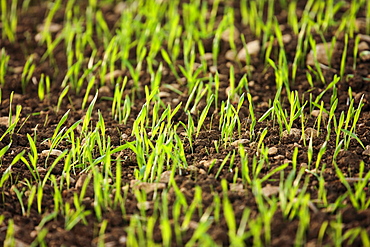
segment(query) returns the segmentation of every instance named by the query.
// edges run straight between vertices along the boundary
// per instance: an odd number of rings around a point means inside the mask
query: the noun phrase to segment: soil
[[[42,23],[46,12],[45,3],[34,1],[28,12],[20,14],[15,44],[2,37],[0,45],[10,56],[9,67],[18,68],[24,65],[28,55],[34,54],[36,67],[34,75],[38,82],[42,73],[51,77],[51,94],[41,102],[38,97],[36,84],[29,83],[23,92],[21,84],[21,71],[15,69],[5,75],[5,85],[1,88],[2,96],[0,108],[0,117],[7,117],[11,107],[14,113],[17,105],[22,105],[21,120],[14,134],[5,136],[0,143],[0,149],[12,142],[12,146],[1,160],[0,174],[4,173],[15,156],[23,150],[30,151],[27,134],[37,138],[37,149],[39,153],[49,148],[42,140],[50,138],[64,113],[71,110],[66,126],[70,126],[84,116],[86,109],[82,109],[81,105],[85,92],[69,91],[57,113],[56,107],[61,90],[60,86],[67,70],[67,60],[62,41],[54,50],[54,61],[41,59],[47,48],[35,41],[38,25]],[[194,137],[193,150],[186,138],[183,139],[188,167],[175,175],[176,184],[184,194],[188,203],[192,202],[197,185],[202,189],[202,202],[205,208],[211,206],[215,194],[223,195],[221,180],[226,178],[229,188],[228,194],[239,226],[244,208],[251,208],[251,220],[259,213],[250,185],[242,183],[240,157],[236,155],[233,166],[227,163],[217,175],[221,162],[231,150],[238,150],[234,145],[220,146],[218,153],[213,143],[220,139],[217,114],[209,115],[198,137]],[[35,202],[28,217],[22,214],[20,203],[14,191],[14,186],[20,191],[27,186],[22,181],[33,181],[32,175],[24,163],[19,161],[12,168],[12,181],[19,181],[13,186],[8,182],[1,188],[0,213],[5,218],[0,227],[0,244],[4,241],[9,218],[14,220],[15,234],[18,245],[31,243],[37,235],[37,228],[43,216],[39,214]],[[357,66],[354,71],[352,65],[355,58],[353,52],[354,39],[350,37],[345,75],[354,75],[338,82],[337,91],[339,102],[337,112],[347,111],[348,88],[351,87],[356,106],[363,94],[365,104],[357,126],[357,136],[365,146],[370,145],[370,62],[356,57]],[[304,177],[308,177],[307,191],[315,207],[310,212],[310,226],[306,234],[306,241],[309,246],[315,246],[322,224],[326,221],[336,220],[337,214],[342,216],[342,231],[362,226],[370,235],[370,209],[356,210],[347,198],[343,203],[344,207],[331,211],[319,206],[317,191],[319,184],[314,175],[305,172]],[[275,149],[269,157],[269,166],[262,167],[261,177],[292,158],[294,148],[298,147],[297,165],[302,167],[308,164],[307,145],[293,134],[280,136],[278,125],[273,121],[265,121],[256,124],[256,141],[264,128],[269,128],[263,145]],[[86,217],[87,224],[79,223],[69,231],[65,230],[65,219],[60,216],[44,225],[49,230],[45,238],[48,246],[97,246],[97,230],[101,224],[92,214]],[[110,111],[112,102],[108,98],[113,96],[114,86],[109,84],[100,91],[94,110],[100,109],[106,123],[106,135],[111,137],[111,146],[118,146],[135,138],[131,136],[132,124],[146,100],[137,96],[129,119],[125,125],[112,119]],[[271,67],[266,67],[262,57],[252,57],[251,65],[255,68],[249,80],[249,91],[253,97],[254,108],[257,119],[268,110],[268,102],[274,98],[276,92],[275,73]],[[125,228],[130,225],[130,216],[140,213],[135,195],[129,188],[126,203],[126,216],[119,210],[106,210],[102,218],[108,220],[105,239],[109,246],[125,246]],[[364,173],[370,172],[370,157],[356,140],[351,140],[348,150],[340,150],[336,162],[346,177],[358,177],[361,160],[365,163]],[[335,135],[333,131],[321,162],[326,165],[324,172],[328,203],[333,203],[348,190],[336,175],[332,159],[335,149]],[[300,219],[286,219],[279,208],[271,219],[271,246],[293,246]],[[226,59],[225,54],[230,48],[229,42],[221,41],[217,67],[220,78],[219,100],[226,100],[229,83],[229,66],[234,65],[236,83],[247,73],[241,64]],[[171,72],[162,77],[162,85],[169,84],[185,93],[181,96],[161,86],[161,91],[168,92],[162,100],[173,108],[182,102],[185,106],[188,94],[185,86],[177,81]],[[298,38],[288,26],[286,14],[276,0],[275,13],[284,34],[290,35],[292,39],[285,47],[289,64],[293,61]],[[345,39],[338,34],[336,49],[330,69],[324,69],[325,80],[330,82],[340,69],[340,61]],[[224,246],[229,244],[226,222],[222,216],[219,223],[212,223],[208,233],[217,243]],[[247,42],[257,39],[248,28],[242,24],[237,1],[221,1],[218,13],[220,17],[227,2],[235,6],[235,26],[244,35]],[[309,99],[308,91],[311,87],[306,78],[307,66],[298,68],[296,82],[291,84],[291,89],[299,92],[300,96]],[[249,139],[250,114],[246,100],[239,113],[242,125],[240,137],[236,132],[233,140]],[[137,167],[135,155],[128,152],[132,157],[122,162],[122,183],[130,185]],[[69,187],[65,187],[62,194],[64,202],[73,202],[73,194],[82,189],[75,184],[83,174],[82,169],[76,168]],[[45,184],[42,202],[43,212],[52,211],[54,207],[52,186]],[[326,126],[322,124],[319,137],[313,139],[314,164],[327,133]],[[113,6],[105,6],[102,10],[109,27],[113,29],[115,22],[120,16],[113,11]],[[144,86],[150,85],[150,77],[144,65],[137,94],[144,96]],[[313,99],[327,87],[314,76]],[[195,227],[191,227],[182,235],[182,243],[172,242],[173,246],[183,245],[192,237]],[[85,194],[84,205],[93,212],[93,188]],[[251,139],[245,145],[250,158],[257,152],[255,142]],[[279,186],[280,178],[279,172],[261,186]],[[174,123],[188,121],[182,107],[174,117]],[[316,127],[315,119],[306,107],[307,127]],[[37,165],[42,177],[46,174],[45,158],[40,158]],[[58,180],[62,177],[63,163],[51,170]],[[63,24],[63,9],[59,9],[52,23]],[[206,37],[203,41],[206,52],[212,51],[212,37]],[[174,190],[170,189],[168,193],[170,213],[176,197]],[[329,110],[331,89],[322,98],[325,108]],[[326,233],[322,243],[332,245],[334,240]],[[344,245],[361,246],[361,240],[358,236],[352,244],[345,241]],[[301,13],[306,1],[299,1],[296,13]],[[154,231],[154,240],[161,242],[161,231]],[[334,30],[327,30],[325,39],[330,40],[334,35]],[[238,51],[244,46],[239,38],[234,41]],[[0,123],[0,137],[7,128],[6,123]],[[279,45],[275,44],[272,54],[272,58],[278,54]],[[218,160],[208,173],[209,160]],[[199,222],[201,214],[195,213],[192,222]],[[62,150],[70,148],[69,142],[57,147]],[[146,213],[148,217],[154,210],[153,202]],[[365,27],[359,27],[358,34],[365,34]],[[147,194],[148,201],[153,200],[154,192]],[[300,129],[300,121],[296,121],[292,127]],[[99,115],[94,111],[92,120],[97,121]],[[366,11],[361,9],[358,16],[363,18]],[[250,237],[246,242],[247,246],[254,245]],[[8,99],[13,91],[14,95],[12,105]],[[129,58],[135,60],[135,47]],[[284,176],[288,175],[291,168],[287,167],[284,172]],[[370,200],[370,192],[366,186],[367,194],[366,199]],[[314,34],[315,40],[321,41],[320,35]],[[283,102],[287,102],[286,94],[283,90]],[[337,18],[346,10],[344,6]],[[205,102],[200,102],[200,108],[205,106]],[[168,216],[173,224],[172,213]],[[126,134],[127,138],[123,139],[121,134]],[[52,164],[53,157],[47,162]],[[156,59],[161,62],[161,55]],[[91,90],[92,97],[96,90]],[[85,56],[92,52],[87,50]]]

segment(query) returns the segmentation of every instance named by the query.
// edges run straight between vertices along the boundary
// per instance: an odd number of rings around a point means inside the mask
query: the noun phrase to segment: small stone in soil
[[[279,186],[272,186],[269,184],[266,185],[266,186],[262,188],[262,192],[264,196],[268,197],[272,195],[275,195],[279,193],[279,188],[280,190]]]
[[[318,133],[316,129],[310,127],[306,129],[304,133],[305,133],[306,140],[308,140],[312,137],[313,138],[317,137],[317,133]]]
[[[248,139],[241,139],[237,140],[231,143],[232,146],[237,147],[241,144],[241,145],[249,143],[251,141]]]
[[[269,147],[268,154],[271,155],[275,155],[278,151],[279,150],[275,147],[271,147],[270,149]]]
[[[362,51],[360,54],[360,59],[363,61],[369,61],[370,59],[370,51],[368,50],[364,50],[366,51]]]
[[[259,52],[261,48],[259,40],[255,40],[246,44],[246,48],[242,48],[237,55],[238,60],[242,62],[246,62],[247,51],[250,56],[258,55]]]
[[[164,183],[168,183],[170,179],[171,173],[171,171],[166,171],[161,174],[159,182]]]
[[[370,145],[368,145],[364,148],[366,149],[361,153],[364,155],[370,156]]]

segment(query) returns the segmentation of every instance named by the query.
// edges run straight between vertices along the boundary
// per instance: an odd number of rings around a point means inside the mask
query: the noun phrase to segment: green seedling
[[[171,228],[169,220],[168,209],[168,204],[167,193],[163,193],[162,196],[162,215],[160,223],[163,228],[162,232],[163,244],[165,246],[170,246],[170,242],[172,234]],[[176,195],[180,195],[181,192],[177,191]]]
[[[206,106],[203,110],[198,121],[198,124],[196,128],[197,129],[196,136],[197,138],[199,134],[202,126],[208,113],[211,106],[213,102],[214,98],[214,96],[212,95],[207,102],[207,104]]]
[[[11,179],[12,170],[12,166],[20,160],[23,156],[25,152],[25,150],[23,150],[23,151],[17,154],[8,167],[3,173],[0,180],[0,187],[1,189],[10,177]]]
[[[38,233],[36,239],[32,242],[30,246],[47,246],[47,243],[45,239],[48,233],[48,229],[46,228],[42,228]]]
[[[322,71],[321,66],[322,66],[319,62],[317,58],[317,50],[316,43],[312,37],[310,36],[309,42],[310,42],[311,47],[311,51],[313,51],[314,62],[314,66],[316,70],[317,71],[312,70],[314,69],[310,67],[312,66],[307,65],[310,71],[316,75],[316,79],[318,79],[325,85],[326,83],[325,78]],[[330,58],[329,56],[328,60]],[[330,59],[329,62],[330,64]]]
[[[268,200],[268,204],[264,202],[264,196],[263,196],[261,183],[263,183],[258,179],[256,179],[253,184],[252,187],[252,191],[255,197],[255,198],[259,213],[260,214],[256,222],[260,221],[259,222],[260,227],[256,227],[262,230],[263,228],[263,239],[264,243],[269,244],[271,243],[271,224],[272,218],[277,209],[278,205],[277,204],[277,200],[275,199]],[[260,242],[261,240],[261,235],[256,232],[252,232],[253,238],[254,236],[254,244]],[[250,227],[252,227],[251,224]]]
[[[359,52],[358,50],[358,46],[360,42],[361,38],[358,34],[355,39],[355,42],[353,50],[353,65],[352,67],[355,72],[357,65],[357,56]]]
[[[31,55],[27,60],[23,69],[22,75],[21,78],[22,92],[24,93],[26,92],[26,88],[29,82],[30,82],[33,75],[34,71],[36,67],[36,66],[33,62],[33,55]]]
[[[326,151],[327,147],[327,142],[325,141],[322,145],[319,150],[319,152],[317,156],[315,167],[315,170],[318,171],[320,164],[322,158]],[[311,143],[311,138],[310,140],[310,145]]]
[[[61,6],[62,2],[61,0],[57,0],[51,5],[50,6],[51,8],[47,14],[44,25],[43,31],[41,32],[41,36],[40,43],[44,43],[47,40],[51,40],[50,25],[51,27],[53,17],[54,17],[57,11]]]
[[[16,30],[18,22],[17,7],[18,0],[13,1],[12,0],[11,5],[5,0],[1,0],[1,13],[2,33],[2,37],[7,38],[13,44],[16,40]]]
[[[0,150],[0,158],[2,158],[7,151],[8,151],[12,144],[12,142],[9,143],[9,144],[4,147]]]
[[[26,215],[26,213],[23,201],[24,190],[23,190],[20,192],[17,188],[13,188],[13,190],[15,193],[20,204],[21,209],[22,213],[22,215]]]
[[[8,222],[4,244],[6,246],[16,246],[15,231],[14,220],[12,219],[11,218]]]
[[[364,163],[362,160],[360,164],[360,169],[359,178],[349,179],[351,178],[346,178],[335,162],[334,164],[336,171],[336,173],[340,180],[346,188],[348,193],[349,198],[353,206],[354,207],[359,210],[368,208],[370,205],[370,199],[366,198],[366,188],[368,183],[370,179],[370,172],[364,174]],[[349,184],[350,180],[352,183],[352,179],[354,182],[354,189],[351,188],[353,187]]]
[[[348,34],[345,34],[344,45],[344,49],[342,55],[340,66],[340,78],[344,78],[345,68],[347,56],[348,44],[348,38],[349,40]]]
[[[77,194],[74,194],[74,205],[75,209],[72,209],[70,203],[65,203],[64,211],[65,213],[65,229],[68,231],[74,228],[78,223],[82,221],[86,226],[87,224],[86,217],[92,213],[88,210],[83,209],[85,207],[80,205]]]
[[[61,93],[58,99],[57,108],[56,107],[56,112],[59,112],[61,104],[62,104],[63,99],[67,94],[69,90],[69,86],[66,86]]]
[[[97,91],[87,110],[86,115],[83,121],[82,130],[81,128],[81,133],[87,133],[91,118],[93,109],[97,99],[98,95],[98,91]]]
[[[9,59],[10,61],[10,56],[6,54],[6,52],[5,48],[2,48],[0,54],[0,84],[3,88],[5,84],[5,75],[7,74]]]

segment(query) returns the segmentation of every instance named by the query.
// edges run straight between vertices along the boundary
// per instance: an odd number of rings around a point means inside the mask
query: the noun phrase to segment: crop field
[[[125,1],[107,0],[0,0],[0,246],[34,246],[187,246],[370,246],[370,0],[129,0]]]

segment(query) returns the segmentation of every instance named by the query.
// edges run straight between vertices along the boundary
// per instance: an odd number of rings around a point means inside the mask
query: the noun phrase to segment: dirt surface
[[[11,148],[1,160],[0,175],[5,171],[15,156],[23,150],[29,151],[29,144],[26,135],[37,136],[37,147],[38,153],[49,148],[43,141],[51,137],[60,119],[67,110],[71,110],[66,126],[70,126],[84,116],[85,110],[80,109],[85,90],[77,94],[71,90],[63,101],[60,111],[56,112],[57,101],[62,90],[60,86],[67,70],[67,66],[63,42],[57,46],[54,52],[55,61],[41,60],[46,48],[37,44],[34,38],[38,34],[37,26],[43,22],[46,6],[36,4],[19,18],[16,42],[10,43],[4,39],[0,39],[0,47],[4,47],[10,56],[9,67],[16,68],[24,65],[28,54],[35,54],[36,67],[34,77],[39,79],[42,73],[51,77],[51,96],[39,101],[37,93],[37,86],[29,83],[24,93],[21,86],[21,71],[15,70],[5,76],[6,83],[2,88],[2,99],[0,107],[0,117],[9,116],[9,95],[14,92],[12,107],[14,113],[16,105],[22,105],[21,120],[12,136],[7,135],[0,143],[0,149],[12,142]],[[222,197],[221,179],[227,179],[230,190],[228,195],[236,216],[237,225],[239,225],[244,208],[249,207],[251,211],[251,220],[257,215],[258,209],[251,188],[242,182],[240,157],[236,155],[233,167],[227,162],[220,174],[216,174],[223,160],[229,152],[239,148],[232,145],[220,146],[218,153],[213,142],[219,140],[218,115],[208,115],[204,126],[213,126],[209,129],[203,129],[194,141],[192,150],[186,138],[183,139],[188,167],[175,175],[176,184],[185,195],[187,202],[191,204],[197,185],[202,189],[202,202],[205,208],[211,206],[215,193]],[[348,61],[345,73],[354,76],[338,83],[337,92],[339,100],[338,112],[347,110],[348,87],[352,87],[353,95],[357,104],[363,94],[365,103],[357,128],[357,136],[365,146],[370,145],[370,63],[357,57],[357,69],[352,69],[354,39],[349,38]],[[344,207],[330,211],[321,209],[317,194],[318,182],[315,176],[307,172],[303,176],[308,178],[307,190],[315,206],[310,212],[310,226],[306,236],[306,242],[315,245],[321,227],[324,222],[334,220],[341,214],[342,231],[362,226],[370,234],[370,209],[356,210],[348,199],[343,203]],[[272,150],[269,160],[269,166],[264,166],[260,175],[262,177],[285,162],[292,160],[293,151],[296,146],[299,150],[297,161],[298,166],[307,166],[308,160],[307,152],[308,148],[300,138],[293,135],[280,135],[278,125],[272,121],[264,121],[256,125],[256,136],[260,135],[265,127],[269,130],[263,144]],[[23,215],[19,201],[8,181],[1,189],[0,212],[5,218],[0,229],[0,244],[4,241],[6,234],[5,224],[12,218],[16,227],[15,235],[19,242],[29,244],[36,238],[36,228],[43,217],[37,211],[36,203],[32,208],[29,216]],[[45,224],[48,232],[45,238],[49,246],[93,246],[97,244],[96,232],[100,223],[92,214],[86,217],[87,224],[79,223],[74,228],[66,232],[64,218],[59,217]],[[141,109],[145,99],[137,97],[129,119],[126,124],[120,124],[112,119],[110,111],[112,102],[106,98],[113,97],[114,85],[106,85],[100,92],[95,108],[101,110],[106,124],[106,135],[111,137],[111,146],[118,146],[135,138],[131,136],[132,124]],[[276,94],[275,73],[271,67],[266,69],[264,61],[261,57],[253,57],[251,63],[254,68],[252,75],[249,79],[249,91],[253,97],[254,109],[258,119],[268,110],[268,103]],[[108,210],[103,213],[103,218],[108,220],[105,241],[115,246],[125,245],[126,228],[130,223],[130,215],[140,214],[135,196],[129,188],[126,203],[126,216],[122,217],[121,210]],[[278,208],[271,220],[271,246],[293,246],[300,219],[286,219]],[[337,160],[338,166],[347,177],[355,177],[359,172],[360,160],[365,162],[365,173],[369,172],[370,157],[356,140],[351,140],[348,150],[340,151]],[[335,174],[332,159],[334,152],[336,135],[333,131],[321,163],[326,165],[324,172],[328,203],[333,203],[347,190]],[[235,81],[238,82],[246,72],[244,67],[225,58],[225,54],[231,48],[227,42],[222,41],[217,67],[220,78],[219,101],[227,99],[226,89],[229,85],[229,65],[235,65]],[[162,100],[175,108],[181,101],[185,106],[188,95],[186,87],[178,83],[172,74],[168,73],[162,77],[162,85],[170,84],[185,94],[179,95],[163,86],[160,91],[168,92]],[[248,139],[244,145],[250,158],[256,151],[256,143],[250,140],[249,129],[250,123],[248,105],[245,101],[239,114],[242,122],[241,135],[235,133],[234,140]],[[284,34],[290,35],[291,40],[285,47],[289,61],[293,61],[297,43],[297,39],[288,26],[286,13],[280,12],[277,4],[276,14]],[[218,244],[228,246],[227,224],[222,216],[220,222],[212,224],[208,232]],[[12,168],[12,180],[18,181],[17,187],[19,191],[27,185],[21,182],[27,179],[32,181],[32,175],[24,163],[18,161]],[[331,68],[324,71],[325,79],[331,82],[333,77],[340,69],[340,60],[345,38],[339,36]],[[296,90],[308,100],[310,86],[306,78],[307,68],[303,66],[298,69],[296,82],[290,86],[292,90]],[[132,156],[122,163],[122,184],[131,184],[137,164],[134,154],[127,151],[126,155]],[[77,167],[73,173],[70,185],[63,190],[63,200],[73,203],[73,194],[82,189],[76,185],[83,172]],[[240,33],[245,34],[246,42],[257,39],[246,26],[242,25],[237,1],[235,1],[235,24]],[[54,188],[47,184],[44,188],[44,196],[42,200],[42,209],[50,212],[54,209],[53,194]],[[313,139],[313,162],[315,162],[320,148],[324,142],[327,131],[323,124],[319,136]],[[102,10],[110,28],[114,27],[115,21],[120,17],[112,11],[113,6],[107,6]],[[138,94],[144,96],[144,85],[149,85],[150,79],[144,63]],[[84,201],[85,208],[93,210],[93,201],[94,189],[87,190]],[[314,97],[321,93],[326,86],[314,77],[314,89],[310,91]],[[277,173],[261,186],[279,186],[281,174]],[[174,118],[174,123],[188,121],[182,107]],[[45,158],[40,158],[38,165],[41,176],[45,175],[48,170],[45,166]],[[308,108],[304,110],[308,118],[306,128],[315,126],[315,118],[311,116]],[[190,227],[183,235],[182,242],[187,243],[196,228]],[[176,197],[174,190],[170,189],[168,193],[170,213]],[[55,166],[52,172],[58,180],[62,175],[63,164]],[[212,51],[212,37],[203,40],[205,51]],[[59,10],[53,22],[63,24],[63,11]],[[329,110],[331,89],[324,96],[325,108]],[[323,237],[323,244],[333,245],[333,239],[326,233]],[[160,242],[162,237],[159,231],[154,231],[154,239]],[[0,136],[8,128],[5,123],[0,123]],[[70,143],[65,142],[57,148],[63,150],[70,148]],[[240,38],[234,41],[238,50],[242,48],[243,44]],[[191,221],[199,222],[201,215],[195,213]],[[361,242],[358,236],[350,246],[359,246]],[[301,12],[305,1],[300,1],[297,12]],[[209,161],[217,160],[213,168],[209,170]],[[300,122],[296,121],[292,127],[300,129]],[[153,214],[153,207],[146,211],[147,216]],[[247,246],[253,245],[252,239],[246,239]],[[272,56],[278,52],[278,44],[275,45]],[[147,196],[149,202],[155,193],[150,192]],[[221,3],[219,13],[221,15],[225,3]],[[327,31],[328,39],[332,38],[334,33]],[[98,119],[97,111],[93,112],[94,121]],[[285,178],[291,169],[287,167],[284,172]],[[131,52],[130,58],[135,61],[135,52]],[[314,38],[320,41],[321,37],[315,34]],[[365,34],[365,30],[360,28],[359,33]],[[368,200],[370,192],[366,186]],[[183,244],[174,242],[174,246]],[[178,221],[183,222],[183,215]],[[249,157],[249,165],[253,162]],[[48,162],[53,163],[53,157]]]

